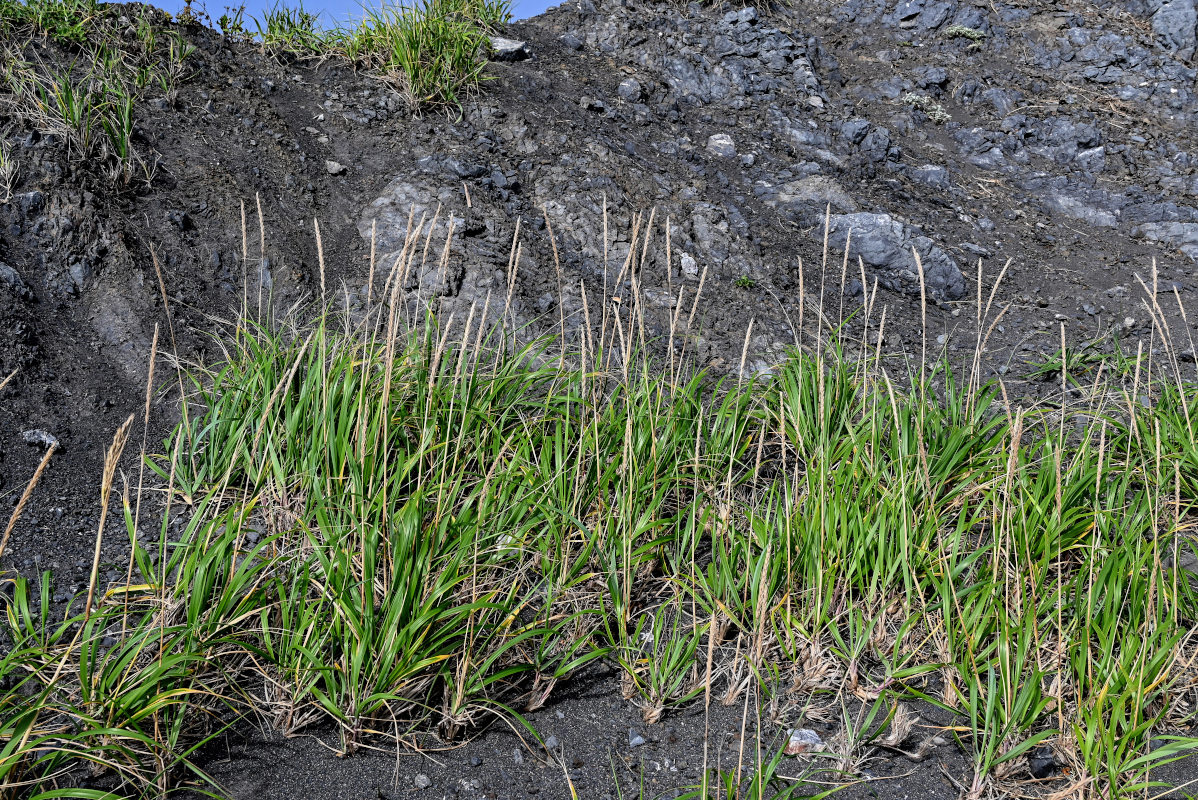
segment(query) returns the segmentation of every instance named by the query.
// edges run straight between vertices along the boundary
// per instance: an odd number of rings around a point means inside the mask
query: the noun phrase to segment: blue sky
[[[377,6],[380,0],[307,0],[302,4],[306,11],[319,12],[326,23],[350,23],[360,16],[363,4]],[[552,5],[556,5],[561,0],[513,0],[513,13],[515,20],[534,16]],[[236,7],[242,4],[242,0],[193,0],[193,8],[204,8],[215,23],[227,6]],[[263,9],[273,7],[278,0],[244,0],[246,8],[246,22],[252,16],[260,14]],[[184,5],[183,0],[158,0],[157,5],[173,13],[179,11]],[[298,5],[300,0],[286,0],[285,5]],[[249,29],[254,29],[251,23]]]

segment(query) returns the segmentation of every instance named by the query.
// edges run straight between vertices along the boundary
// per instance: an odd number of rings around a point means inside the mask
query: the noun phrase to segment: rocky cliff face
[[[413,160],[360,217],[362,236],[376,223],[384,250],[397,248],[412,206],[431,217],[437,205],[463,215],[454,226],[460,269],[439,286],[421,277],[425,290],[473,303],[502,290],[515,218],[529,222],[519,273],[519,313],[557,317],[553,254],[541,234],[544,214],[560,241],[567,319],[581,320],[578,282],[612,285],[631,243],[634,215],[654,209],[655,228],[640,277],[661,331],[679,294],[695,290],[703,270],[708,351],[714,356],[756,317],[755,356],[759,367],[794,337],[800,258],[808,268],[807,297],[818,283],[827,212],[833,256],[825,284],[839,289],[842,248],[850,241],[845,292],[856,298],[876,282],[891,310],[894,340],[911,339],[911,301],[920,294],[917,253],[929,298],[940,306],[931,319],[950,346],[965,302],[976,298],[979,260],[986,293],[1007,259],[1012,261],[998,299],[1015,305],[998,334],[1005,347],[1035,352],[1058,341],[1061,322],[1072,339],[1128,333],[1145,325],[1136,273],[1149,283],[1155,258],[1159,288],[1187,290],[1198,251],[1198,101],[1195,91],[1193,3],[1003,4],[862,1],[833,5],[800,2],[770,14],[749,8],[580,1],[516,26],[528,59],[496,66],[494,84],[456,120],[411,135]],[[670,224],[671,261],[665,264],[665,220]],[[604,202],[610,237],[604,254]]]
[[[388,83],[334,63],[281,60],[197,26],[175,28],[195,49],[175,90],[137,105],[134,143],[147,158],[149,180],[116,187],[88,172],[59,137],[3,104],[0,139],[18,169],[0,187],[0,377],[22,367],[0,401],[0,489],[10,493],[31,475],[41,454],[18,439],[23,430],[47,430],[64,443],[43,485],[47,505],[30,513],[13,539],[23,569],[85,565],[94,480],[110,432],[142,403],[146,360],[155,323],[184,357],[204,357],[211,318],[261,298],[281,309],[319,294],[320,281],[313,220],[320,219],[329,287],[344,279],[351,308],[378,292],[421,216],[433,243],[405,275],[400,294],[463,319],[489,302],[489,316],[578,334],[607,297],[643,305],[646,337],[670,338],[716,371],[736,370],[751,320],[747,370],[767,371],[825,308],[824,328],[872,303],[874,326],[886,308],[886,350],[915,354],[921,341],[921,270],[930,344],[968,364],[976,343],[976,298],[989,296],[1009,259],[991,311],[1011,306],[992,331],[989,366],[1008,375],[1058,349],[1062,330],[1075,343],[1113,335],[1150,340],[1149,299],[1184,350],[1191,333],[1177,306],[1192,299],[1198,247],[1198,115],[1194,0],[1075,3],[857,0],[835,4],[800,1],[767,11],[733,5],[574,1],[510,28],[483,91],[457,113],[412,115]],[[66,66],[72,52],[36,41],[27,57]],[[80,558],[60,545],[64,531],[79,538]],[[368,275],[372,235],[377,274]]]

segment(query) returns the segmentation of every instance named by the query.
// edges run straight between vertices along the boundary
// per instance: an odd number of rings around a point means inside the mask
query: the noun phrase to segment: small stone
[[[926,164],[911,169],[909,175],[913,180],[936,189],[946,190],[951,188],[951,183],[948,171],[945,167],[931,164]]]
[[[545,741],[544,745],[546,749],[551,751],[556,749],[559,745],[559,741],[556,736],[551,734]]]
[[[820,752],[824,750],[824,742],[816,732],[810,729],[790,729],[789,738],[785,751],[786,755],[797,755],[807,753]]]
[[[706,148],[707,152],[715,156],[728,158],[736,156],[737,152],[734,142],[729,134],[714,134],[708,138]]]
[[[867,134],[872,126],[867,120],[860,118],[854,118],[847,121],[840,126],[839,135],[851,144],[856,145],[860,144]]]
[[[7,286],[16,296],[30,299],[34,296],[28,287],[24,282],[18,272],[7,264],[0,262],[0,285]]]
[[[632,728],[629,728],[629,748],[635,748],[646,744],[646,739]]]
[[[513,62],[528,59],[530,55],[526,42],[492,35],[490,39],[492,50],[492,60],[508,62]]]
[[[571,33],[567,33],[558,38],[566,48],[572,51],[580,50],[584,44],[582,40],[577,36]]]
[[[958,246],[963,250],[977,256],[986,257],[990,257],[994,254],[989,249],[971,242],[963,242]]]
[[[165,219],[181,231],[190,230],[195,226],[190,216],[187,212],[180,210],[170,210],[165,213]]]
[[[1055,759],[1051,748],[1047,746],[1042,746],[1033,749],[1028,756],[1028,762],[1029,770],[1034,778],[1041,779],[1049,777],[1052,775],[1056,767]]]
[[[48,448],[59,444],[59,440],[51,434],[43,430],[37,429],[31,429],[22,432],[22,439],[27,443],[33,445],[37,445]]]
[[[699,277],[699,268],[696,259],[688,253],[681,253],[680,258],[680,265],[683,275],[693,279]]]
[[[516,748],[513,751],[513,763],[518,766],[524,764],[524,758],[522,753],[520,749]]]
[[[629,102],[637,102],[643,98],[643,88],[638,80],[630,77],[621,82],[618,87],[617,92],[620,97]]]
[[[13,196],[13,200],[24,216],[28,216],[38,212],[45,206],[45,195],[40,191],[35,190],[19,194]]]
[[[330,175],[343,175],[347,170],[347,168],[339,162],[331,160],[325,160],[325,170]]]
[[[413,783],[416,789],[421,790],[429,788],[432,784],[430,777],[423,773],[419,773],[415,775]]]

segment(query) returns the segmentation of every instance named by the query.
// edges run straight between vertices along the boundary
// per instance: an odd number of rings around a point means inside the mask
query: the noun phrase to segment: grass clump
[[[151,93],[171,98],[178,82],[186,77],[185,61],[195,50],[179,33],[163,28],[150,9],[140,9],[128,26],[121,26],[112,10],[91,0],[0,0],[0,27],[8,40],[0,47],[4,62],[0,69],[0,108],[66,140],[73,164],[99,167],[114,182],[127,186],[137,175],[149,180],[155,165],[137,146],[134,135],[135,107]],[[71,57],[58,67],[27,47],[33,37],[44,37],[64,48]]]
[[[257,20],[258,37],[266,49],[277,56],[298,57],[339,57],[390,77],[413,107],[459,107],[462,97],[477,89],[486,78],[485,69],[490,44],[488,34],[511,20],[511,0],[422,0],[411,4],[389,5],[367,9],[363,20],[357,27],[322,29],[317,16],[298,6],[294,8],[278,5]]]
[[[321,29],[318,15],[306,11],[301,3],[294,7],[278,4],[264,11],[261,18],[254,18],[258,38],[265,49],[277,55],[286,54],[298,57],[318,56],[328,52],[336,38]],[[240,16],[236,14],[232,17],[228,17],[221,27],[234,34],[241,27]]]
[[[412,105],[458,106],[462,97],[477,88],[486,78],[484,72],[490,44],[488,32],[510,20],[510,0],[423,0],[411,6],[387,6],[367,12],[367,17],[358,29],[344,36],[344,48],[351,57],[393,77]]]
[[[941,105],[928,96],[914,93],[908,93],[903,96],[902,101],[906,105],[924,112],[930,120],[937,124],[942,124],[951,121],[952,117]]]
[[[134,124],[138,104],[154,94],[171,101],[178,83],[186,77],[185,62],[194,50],[177,27],[164,24],[167,18],[150,9],[127,10],[127,25],[113,8],[91,0],[0,0],[0,31],[6,40],[0,47],[0,108],[66,140],[76,166],[97,166],[115,182],[127,186],[136,177],[151,179],[156,165],[135,141]],[[244,8],[228,11],[219,21],[222,32],[233,39],[259,41],[264,50],[279,58],[340,58],[389,77],[413,107],[456,107],[484,81],[490,33],[510,21],[510,0],[423,0],[419,3],[371,9],[358,27],[323,29],[316,15],[299,6],[276,5],[254,20],[255,34],[251,35],[244,21]],[[51,63],[30,44],[40,37],[62,48],[61,57]],[[180,19],[184,28],[199,19],[188,7]]]
[[[86,45],[96,23],[105,14],[96,0],[0,0],[0,31],[8,35],[23,28],[30,29],[54,42],[79,46]]]
[[[186,419],[147,463],[166,489],[167,509],[150,531],[127,494],[121,502],[132,552],[126,579],[104,588],[92,575],[95,603],[51,620],[24,578],[9,579],[3,600],[10,651],[0,663],[0,778],[47,792],[80,753],[107,767],[123,791],[152,792],[199,774],[189,762],[195,747],[244,714],[287,734],[333,724],[343,753],[389,743],[454,740],[498,715],[512,720],[550,700],[558,683],[599,658],[618,670],[624,694],[651,724],[691,700],[768,703],[778,719],[808,713],[846,714],[844,731],[805,776],[840,781],[860,768],[876,739],[922,751],[935,745],[903,709],[914,700],[930,701],[955,715],[951,729],[973,761],[962,794],[974,799],[1017,790],[1031,748],[1049,743],[1070,771],[1055,788],[1079,787],[1106,798],[1138,796],[1155,785],[1151,770],[1198,748],[1188,730],[1198,681],[1198,575],[1189,567],[1198,492],[1198,385],[1140,352],[1133,368],[1042,408],[1020,408],[971,368],[961,381],[946,362],[910,370],[899,380],[878,357],[849,357],[843,330],[806,335],[768,379],[716,378],[672,360],[659,366],[640,343],[639,303],[596,304],[596,330],[517,346],[489,304],[443,322],[412,307],[402,288],[425,243],[411,242],[365,317],[270,324],[243,320],[221,336],[222,362],[189,371]],[[752,773],[707,770],[694,798],[737,789],[767,798],[781,755]],[[861,721],[843,711],[853,697],[864,703]],[[1062,356],[1062,387],[1075,358]],[[978,341],[990,323],[978,309]]]
[[[6,203],[13,197],[15,188],[20,175],[20,168],[18,163],[4,143],[0,141],[0,203]]]
[[[945,37],[950,39],[957,38],[963,38],[968,39],[973,42],[978,43],[986,37],[986,33],[981,30],[958,24],[954,24],[944,28],[942,32]]]

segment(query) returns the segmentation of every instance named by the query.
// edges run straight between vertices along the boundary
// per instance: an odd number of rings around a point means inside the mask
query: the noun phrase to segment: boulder
[[[1164,0],[1158,3],[1151,19],[1152,30],[1160,44],[1181,59],[1188,60],[1192,58],[1198,48],[1198,4],[1193,0]]]
[[[33,295],[16,270],[3,262],[0,262],[0,286],[5,286],[15,295],[24,299],[32,299]]]
[[[497,36],[491,36],[490,40],[492,52],[491,59],[495,61],[512,62],[528,59],[531,55],[526,42]]]
[[[833,213],[844,214],[856,212],[859,206],[845,189],[835,180],[825,175],[812,175],[800,179],[787,182],[778,186],[764,187],[758,193],[768,205],[776,208],[799,225],[804,226],[822,225],[827,207],[831,206]]]
[[[925,284],[930,297],[941,300],[956,300],[964,296],[966,289],[965,278],[956,262],[928,237],[922,235],[887,214],[879,213],[856,213],[831,216],[829,231],[829,244],[843,251],[848,240],[851,261],[859,257],[868,269],[878,273],[879,282],[888,288],[909,293],[919,293],[919,274],[914,252],[918,253],[923,266]],[[824,231],[817,229],[813,234],[821,239]]]
[[[638,102],[643,98],[644,94],[643,88],[639,82],[634,78],[630,77],[621,82],[618,87],[617,92],[620,97],[629,102]]]
[[[1192,260],[1198,261],[1198,222],[1161,222],[1141,224],[1132,230],[1132,235],[1175,246]]]

